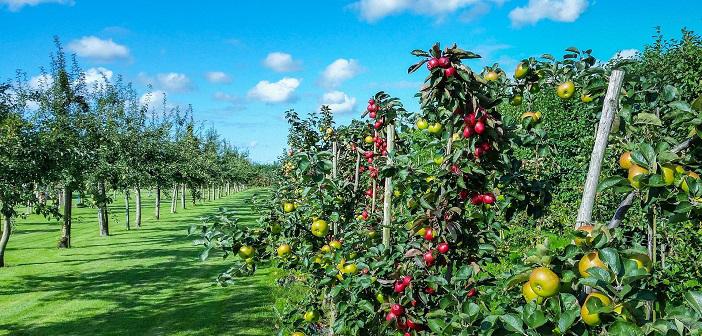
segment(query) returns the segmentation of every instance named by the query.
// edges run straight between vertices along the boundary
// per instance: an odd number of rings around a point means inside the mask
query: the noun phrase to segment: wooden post
[[[332,176],[335,182],[337,178],[337,143],[336,141],[332,143],[332,155],[333,153],[332,161]],[[337,236],[339,232],[338,227],[338,221],[334,221],[332,228],[332,232],[335,237]]]
[[[592,213],[603,159],[607,144],[608,138],[611,128],[612,122],[618,108],[619,97],[622,85],[624,74],[623,70],[614,70],[610,76],[608,88],[605,98],[599,124],[598,124],[595,142],[592,153],[581,203],[576,220],[576,228],[577,228],[592,221]]]
[[[377,184],[376,179],[372,179],[372,196],[371,209],[371,213],[375,213],[376,209],[376,202]],[[373,149],[373,153],[376,154],[377,152],[377,143],[374,142]],[[378,136],[378,132],[376,131],[374,132],[376,138]]]
[[[354,192],[357,192],[358,189],[359,179],[360,162],[361,156],[360,152],[357,148],[356,153],[356,162],[355,167],[354,186]]]
[[[392,197],[393,193],[392,182],[392,177],[387,177],[385,180],[383,218],[382,241],[386,248],[390,248],[391,236],[392,205]],[[388,153],[392,152],[394,149],[394,125],[390,124],[386,127],[387,143],[387,149]],[[388,154],[387,165],[392,165],[393,161]]]

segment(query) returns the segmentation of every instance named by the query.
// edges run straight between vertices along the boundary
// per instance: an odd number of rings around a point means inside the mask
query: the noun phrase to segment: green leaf
[[[677,96],[678,92],[676,88],[670,85],[666,85],[663,90],[663,97],[665,101],[670,101],[674,100]]]
[[[674,101],[669,104],[670,107],[684,112],[692,112],[692,108],[691,107],[687,102],[681,101]]]
[[[607,330],[607,334],[611,335],[624,336],[635,336],[644,335],[644,333],[639,327],[632,323],[621,320],[618,320],[612,324]]]
[[[597,192],[599,193],[618,185],[623,185],[627,184],[627,179],[623,177],[619,176],[611,176],[603,181],[598,185]]]
[[[500,316],[500,320],[504,323],[506,329],[510,331],[517,332],[521,333],[522,335],[524,333],[523,324],[522,320],[518,317],[516,315],[510,314],[505,314]]]
[[[616,249],[612,248],[604,248],[599,251],[599,256],[604,263],[618,276],[624,275],[624,267],[621,260],[619,255]]]
[[[684,297],[688,304],[689,305],[701,316],[702,316],[702,292],[696,291],[690,291],[686,293],[685,293]]]
[[[634,124],[642,124],[646,125],[662,126],[662,122],[655,114],[643,112],[639,113],[634,116]]]

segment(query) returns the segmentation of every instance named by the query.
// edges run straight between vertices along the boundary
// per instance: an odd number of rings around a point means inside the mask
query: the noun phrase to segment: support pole
[[[393,193],[392,182],[392,177],[387,177],[385,180],[383,218],[382,241],[386,248],[390,248],[391,236],[392,205],[392,197]],[[387,143],[387,149],[388,153],[392,153],[394,149],[394,126],[390,124],[386,127]],[[387,165],[392,165],[393,161],[390,155],[387,156]]]
[[[614,70],[610,76],[608,88],[605,98],[601,115],[600,121],[597,128],[597,132],[585,184],[581,203],[576,220],[576,228],[591,222],[597,187],[601,171],[602,163],[606,148],[609,135],[614,117],[618,108],[619,97],[622,86],[624,71],[620,70]]]

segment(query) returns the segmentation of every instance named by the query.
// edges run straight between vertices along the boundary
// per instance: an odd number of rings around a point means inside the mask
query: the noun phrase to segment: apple
[[[337,240],[334,240],[329,243],[329,244],[332,248],[336,249],[340,249],[342,247],[342,243],[341,242]]]
[[[478,134],[482,134],[485,130],[485,124],[481,121],[476,122],[476,123],[474,127],[474,131]]]
[[[364,140],[365,143],[369,144],[373,143],[373,137],[369,135],[365,137]]]
[[[377,115],[376,116],[376,112],[371,112],[370,111],[369,116],[371,119],[375,119]]]
[[[521,79],[525,77],[529,71],[529,66],[527,63],[523,62],[521,62],[517,67],[515,70],[514,77],[517,79]]]
[[[290,245],[286,244],[281,244],[277,249],[277,253],[279,257],[282,257],[290,254],[291,253],[291,249]]]
[[[437,58],[431,58],[427,63],[427,67],[430,71],[438,66],[439,66],[439,62]]]
[[[482,196],[482,200],[484,204],[494,204],[495,202],[495,198],[493,194],[489,193],[487,194],[483,194]]]
[[[650,172],[646,169],[637,165],[634,164],[629,168],[628,173],[628,179],[632,187],[636,188],[634,189],[639,189],[641,185],[640,178],[636,178],[641,175],[645,175],[649,173]]]
[[[438,66],[442,67],[443,68],[447,68],[450,66],[450,62],[449,58],[444,56],[445,57],[440,57],[438,60]]]
[[[433,229],[429,227],[425,229],[424,237],[426,241],[427,240],[430,241],[434,239],[434,236]]]
[[[470,126],[466,125],[464,128],[463,133],[463,137],[465,138],[469,138],[472,134],[472,128],[471,130]]]
[[[429,133],[433,134],[437,134],[441,132],[442,129],[442,125],[439,123],[437,122],[433,124],[428,126],[428,129]]]
[[[377,112],[379,109],[378,105],[374,104],[369,104],[367,107],[367,111],[370,112]]]
[[[305,321],[310,322],[310,323],[315,322],[319,320],[319,313],[316,311],[307,311],[304,315],[303,317]]]
[[[427,123],[426,119],[420,118],[418,120],[417,118],[416,124],[417,128],[421,130],[426,129],[428,126],[428,121]]]
[[[391,313],[397,316],[402,316],[404,313],[404,308],[399,304],[393,304],[390,311]]]
[[[402,280],[402,282],[405,286],[409,286],[412,280],[412,277],[410,276],[403,276],[401,280]]]
[[[523,96],[519,95],[515,95],[511,98],[510,103],[510,104],[514,106],[518,106],[522,104],[523,98]]]
[[[329,226],[327,222],[326,221],[321,219],[318,219],[313,221],[311,228],[312,234],[318,237],[325,237],[329,230]]]
[[[474,126],[476,123],[476,114],[473,112],[470,113],[464,117],[464,123],[470,126]]]
[[[406,286],[403,282],[396,282],[394,286],[394,292],[397,293],[401,293],[405,290]]]
[[[427,266],[431,266],[434,263],[435,259],[434,254],[433,256],[433,251],[430,250],[430,251],[425,252],[423,255],[423,259],[425,262]]]
[[[550,297],[557,294],[559,290],[560,283],[560,279],[557,274],[545,267],[537,267],[530,273],[529,280],[530,285],[534,293],[542,297]]]
[[[373,105],[375,104],[375,100],[371,98],[372,99],[369,99],[368,103],[369,105]]]
[[[397,316],[391,312],[389,312],[386,316],[386,321],[389,322],[395,321],[397,318]]]
[[[592,96],[588,94],[582,94],[581,97],[581,101],[584,103],[588,103],[593,101],[594,100]]]
[[[571,81],[567,81],[565,82],[560,84],[556,89],[557,95],[561,98],[565,100],[566,99],[570,99],[573,95],[575,91],[575,86],[573,82]]]
[[[449,244],[445,242],[441,242],[443,243],[438,244],[437,249],[441,254],[445,254],[449,252]]]
[[[294,211],[295,207],[293,203],[289,202],[285,202],[287,203],[284,203],[283,208],[284,212],[289,213],[293,211]]]
[[[430,295],[435,293],[435,289],[431,287],[427,286],[425,289],[425,293],[429,294]]]
[[[445,160],[443,156],[438,156],[434,158],[433,161],[436,165],[440,165],[443,164],[444,160]]]
[[[368,212],[367,210],[363,210],[361,215],[363,220],[367,220],[369,216]]]
[[[484,154],[484,150],[480,147],[476,147],[474,151],[474,155],[476,159],[478,159]]]
[[[243,259],[247,259],[252,258],[255,252],[254,248],[250,246],[246,245],[242,246],[241,246],[238,252],[238,255]]]
[[[450,77],[454,76],[456,72],[456,68],[452,67],[450,67],[445,69],[444,73],[446,77]]]
[[[467,294],[467,297],[475,297],[473,296],[477,295],[477,289],[475,288],[471,288]]]
[[[484,77],[486,81],[497,81],[499,78],[499,73],[498,73],[495,71],[490,71],[486,73]]]

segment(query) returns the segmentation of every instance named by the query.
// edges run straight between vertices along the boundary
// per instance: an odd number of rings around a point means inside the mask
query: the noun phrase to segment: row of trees
[[[160,217],[162,193],[167,189],[172,190],[171,211],[176,212],[178,198],[184,209],[188,193],[194,205],[197,200],[217,198],[252,181],[263,184],[267,183],[267,168],[252,163],[247,154],[222,138],[214,128],[206,128],[195,122],[192,107],[181,108],[153,98],[144,100],[131,85],[118,76],[113,80],[104,74],[90,79],[74,60],[70,63],[56,39],[57,51],[52,55],[50,65],[40,76],[30,79],[21,71],[16,78],[0,86],[0,209],[4,222],[0,244],[0,266],[4,265],[3,256],[12,228],[12,220],[20,214],[23,205],[35,212],[63,219],[58,247],[71,248],[73,195],[80,195],[80,203],[87,198],[98,211],[99,232],[101,236],[109,235],[108,204],[112,202],[109,190],[118,191],[126,195],[127,229],[131,226],[129,200],[133,196],[136,205],[134,223],[137,228],[142,224],[142,191],[147,188],[155,189],[155,219]]]
[[[271,260],[291,274],[279,283],[304,288],[307,295],[282,307],[279,335],[615,335],[699,335],[702,331],[702,291],[698,281],[689,279],[698,269],[699,224],[702,219],[701,155],[702,99],[694,88],[700,77],[699,67],[681,84],[663,73],[697,63],[699,52],[683,53],[674,58],[597,61],[589,51],[569,47],[561,60],[547,54],[522,60],[512,75],[496,64],[475,72],[468,64],[480,55],[453,46],[443,49],[437,44],[429,49],[411,51],[420,60],[407,70],[426,74],[418,113],[408,113],[399,100],[381,91],[371,98],[363,121],[354,120],[347,126],[335,126],[328,109],[304,119],[289,111],[289,155],[281,158],[281,176],[261,210],[266,230],[240,225],[229,211],[206,219],[198,231],[207,256],[216,247],[226,255],[238,255],[219,279],[224,284],[253,273],[260,262]]]

